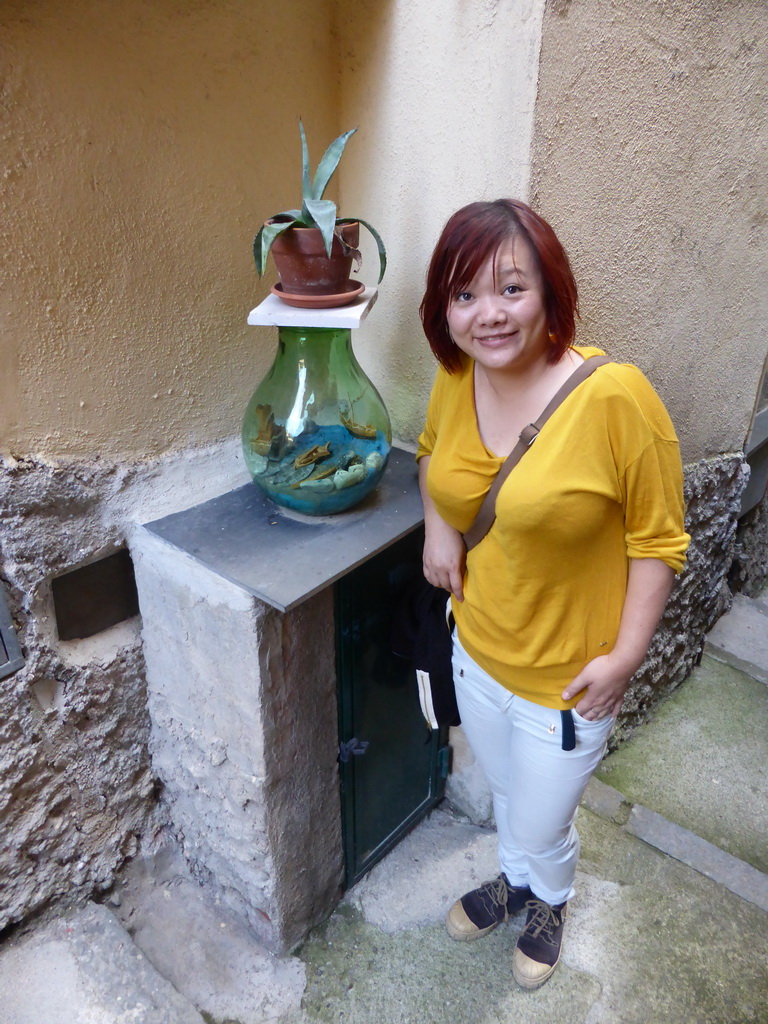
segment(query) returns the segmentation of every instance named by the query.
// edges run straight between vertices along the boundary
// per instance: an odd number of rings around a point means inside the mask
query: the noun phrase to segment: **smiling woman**
[[[522,237],[518,236],[502,244],[491,260],[485,262],[470,281],[450,303],[447,313],[448,328],[453,342],[489,374],[515,373],[545,357],[550,346],[542,283],[533,249]]]
[[[538,277],[547,313],[548,328],[553,337],[548,359],[555,363],[573,341],[578,310],[578,293],[566,253],[551,226],[525,204],[511,199],[469,204],[452,216],[446,225],[430,262],[427,286],[420,310],[425,333],[437,360],[449,371],[458,369],[461,359],[449,334],[446,312],[451,301],[468,287],[483,264],[500,252],[501,248],[519,239],[528,246]]]
[[[448,915],[446,926],[453,939],[475,940],[527,907],[527,918],[513,957],[513,976],[523,988],[536,988],[548,980],[559,962],[567,904],[572,895],[579,849],[573,818],[587,782],[601,759],[631,678],[642,661],[690,539],[683,529],[682,476],[677,440],[667,413],[645,377],[636,367],[607,362],[569,393],[543,425],[527,455],[509,473],[497,493],[493,526],[468,552],[464,535],[522,429],[536,420],[580,364],[604,353],[599,349],[573,346],[578,295],[566,254],[551,227],[529,207],[510,199],[467,206],[449,219],[432,256],[421,311],[425,332],[439,364],[417,453],[425,516],[424,575],[429,582],[450,592],[455,623],[453,666],[458,708],[465,733],[492,791],[499,842],[500,876],[457,900]]]

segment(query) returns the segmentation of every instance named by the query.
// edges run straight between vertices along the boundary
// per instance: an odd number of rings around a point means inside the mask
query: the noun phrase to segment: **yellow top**
[[[508,690],[532,702],[559,709],[575,706],[579,698],[564,702],[559,694],[590,660],[613,649],[622,613],[630,558],[656,558],[681,571],[690,537],[685,533],[681,462],[675,430],[661,401],[641,371],[632,365],[614,363],[598,368],[555,411],[499,491],[495,522],[486,537],[468,553],[462,604],[453,599],[453,610],[462,645],[473,659]],[[467,359],[460,371],[452,375],[439,368],[430,398],[425,429],[420,437],[417,458],[431,455],[426,483],[441,518],[463,533],[471,526],[484,495],[504,460],[485,447],[478,429],[474,405],[473,362]],[[598,348],[575,348],[585,358],[603,353]]]

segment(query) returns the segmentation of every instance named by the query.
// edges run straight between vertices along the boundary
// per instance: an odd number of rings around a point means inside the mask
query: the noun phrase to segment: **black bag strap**
[[[552,398],[535,422],[527,425],[521,432],[517,443],[504,462],[484,498],[474,522],[464,536],[466,546],[469,551],[484,538],[495,521],[495,506],[498,493],[512,470],[535,441],[544,424],[568,396],[587,378],[598,368],[613,361],[609,356],[595,356],[587,359],[574,371]]]

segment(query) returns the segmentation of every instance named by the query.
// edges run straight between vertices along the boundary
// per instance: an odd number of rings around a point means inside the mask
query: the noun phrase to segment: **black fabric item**
[[[449,593],[426,582],[420,570],[405,583],[395,603],[391,632],[392,653],[408,662],[416,673],[420,688],[428,688],[427,699],[431,698],[431,709],[435,720],[431,721],[422,698],[422,709],[431,727],[460,725],[460,721],[455,692],[452,667],[452,615],[446,622],[446,605],[449,598]]]
[[[561,749],[568,751],[575,749],[576,744],[575,735],[575,729],[573,717],[571,709],[561,710],[561,732],[562,738]]]

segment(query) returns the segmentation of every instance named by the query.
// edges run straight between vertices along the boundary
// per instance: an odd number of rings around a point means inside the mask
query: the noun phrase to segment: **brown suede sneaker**
[[[536,989],[545,983],[554,972],[560,958],[562,938],[566,914],[567,902],[553,906],[535,897],[527,903],[528,911],[526,923],[519,937],[513,957],[513,976],[518,985],[526,989]]]
[[[484,936],[524,908],[533,895],[528,887],[513,887],[509,885],[505,875],[501,874],[495,879],[466,894],[454,903],[446,917],[446,927],[449,934],[453,939],[461,941],[470,941]]]

